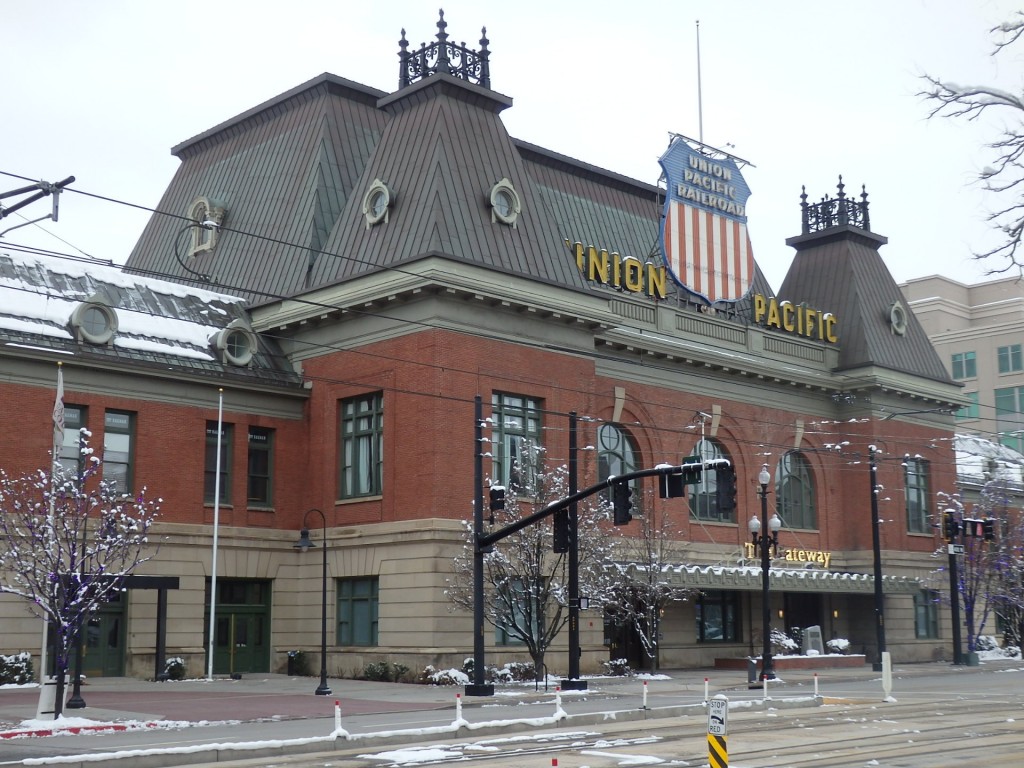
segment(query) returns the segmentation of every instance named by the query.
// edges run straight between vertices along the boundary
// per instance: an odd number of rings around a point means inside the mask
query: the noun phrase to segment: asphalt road
[[[195,710],[201,697],[205,706],[224,713],[273,705],[286,713],[177,728],[0,740],[0,765],[42,758],[92,758],[86,765],[150,766],[209,765],[252,755],[249,765],[272,766],[378,765],[483,760],[494,766],[550,766],[552,758],[563,768],[663,761],[707,765],[707,717],[704,705],[704,680],[688,671],[667,680],[593,680],[586,692],[533,691],[532,687],[503,690],[494,698],[456,701],[455,689],[344,686],[340,718],[349,738],[331,738],[335,726],[333,702],[309,696],[305,680],[294,695],[275,683],[270,691],[208,688],[192,696]],[[732,678],[712,682],[707,693],[727,696],[730,702],[727,742],[731,765],[744,767],[801,765],[920,768],[976,763],[982,749],[986,766],[1019,766],[1024,733],[1015,721],[1024,704],[1024,669],[1019,663],[972,669],[933,664],[895,670],[891,701],[886,701],[879,676],[869,670],[822,676],[816,699],[812,676],[793,676],[769,690],[769,698]],[[295,712],[294,696],[317,711],[305,714]],[[238,748],[246,742],[259,743],[259,753]],[[91,702],[101,699],[97,691],[87,693]],[[174,690],[187,702],[187,689]],[[553,716],[561,710],[566,716],[556,723]],[[212,745],[234,745],[212,752]],[[166,700],[166,707],[183,705]]]

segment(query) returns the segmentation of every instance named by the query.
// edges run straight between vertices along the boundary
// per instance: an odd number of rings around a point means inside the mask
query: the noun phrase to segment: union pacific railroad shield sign
[[[750,191],[733,157],[681,136],[675,136],[660,161],[667,183],[667,192],[662,224],[661,243],[667,269],[674,280],[687,290],[711,303],[740,300],[750,291],[754,273],[754,260],[747,230],[746,204]]]

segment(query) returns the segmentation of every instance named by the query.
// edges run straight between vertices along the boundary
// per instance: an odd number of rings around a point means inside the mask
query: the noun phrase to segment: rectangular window
[[[272,506],[273,441],[274,431],[268,428],[250,426],[248,432],[248,465],[247,496],[248,504],[258,506]]]
[[[976,377],[976,356],[974,351],[969,352],[955,353],[952,356],[952,377],[957,380]]]
[[[382,495],[383,413],[383,393],[378,392],[343,400],[341,406],[341,429],[342,441],[339,497],[343,499]]]
[[[995,389],[995,400],[997,427],[1000,443],[1021,453],[1024,448],[1024,421],[1021,416],[1024,411],[1024,386]]]
[[[135,413],[116,411],[106,411],[104,421],[103,476],[104,480],[114,484],[116,493],[121,494],[132,493],[132,468],[135,420]]]
[[[338,645],[347,646],[378,646],[378,603],[379,581],[377,577],[360,578],[341,579],[337,580],[337,614],[338,620],[336,640]]]
[[[998,371],[1001,374],[1005,373],[1020,372],[1024,367],[1024,362],[1022,362],[1022,345],[1016,344],[1014,345],[1002,346],[997,349]]]
[[[740,597],[738,592],[710,590],[702,593],[695,603],[696,637],[698,642],[736,642],[740,640]]]
[[[915,636],[919,639],[935,639],[939,637],[938,628],[938,609],[939,599],[937,593],[929,590],[922,590],[914,596],[915,616]]]
[[[525,645],[523,634],[528,633],[534,637],[540,636],[541,618],[541,606],[536,596],[530,594],[530,591],[522,578],[515,578],[500,587],[501,593],[497,601],[499,613],[505,624],[495,624],[495,642],[499,645]]]
[[[81,429],[86,427],[86,410],[85,406],[69,405],[65,404],[64,413],[64,429],[63,442],[59,450],[59,461],[69,477],[79,478],[84,467],[81,454]]]
[[[928,533],[932,531],[931,525],[929,501],[929,463],[923,459],[905,458],[904,463],[906,497],[907,531],[914,533]]]
[[[493,393],[492,398],[492,438],[493,482],[520,489],[531,481],[537,469],[539,460],[538,448],[541,444],[541,400],[524,396],[505,393]]]
[[[972,402],[958,410],[955,414],[956,420],[971,419],[975,419],[979,418],[978,392],[970,392],[963,395]]]
[[[204,492],[204,503],[214,503],[218,479],[218,425],[216,421],[207,421],[206,430]],[[231,497],[231,451],[233,428],[231,424],[222,423],[220,435],[219,490],[219,497],[218,501],[222,504],[229,504]]]

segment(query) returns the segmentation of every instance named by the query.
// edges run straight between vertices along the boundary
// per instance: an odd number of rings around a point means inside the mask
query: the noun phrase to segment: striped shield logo
[[[662,224],[661,243],[666,266],[673,279],[685,289],[710,303],[735,301],[744,297],[750,290],[754,274],[754,260],[746,225],[746,204],[750,191],[733,157],[695,142],[676,135],[660,161],[667,183],[667,192]]]

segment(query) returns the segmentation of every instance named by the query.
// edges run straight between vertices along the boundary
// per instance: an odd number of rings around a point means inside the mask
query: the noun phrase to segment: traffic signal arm
[[[566,509],[572,504],[617,484],[626,484],[630,481],[637,478],[672,475],[692,471],[694,465],[690,464],[675,465],[663,464],[651,469],[645,469],[610,477],[603,481],[562,499],[551,503],[532,514],[520,519],[497,531],[477,536],[476,546],[478,550],[485,549],[512,534],[544,519],[558,511]],[[730,461],[724,459],[717,459],[706,462],[702,465],[705,470],[731,467]]]

